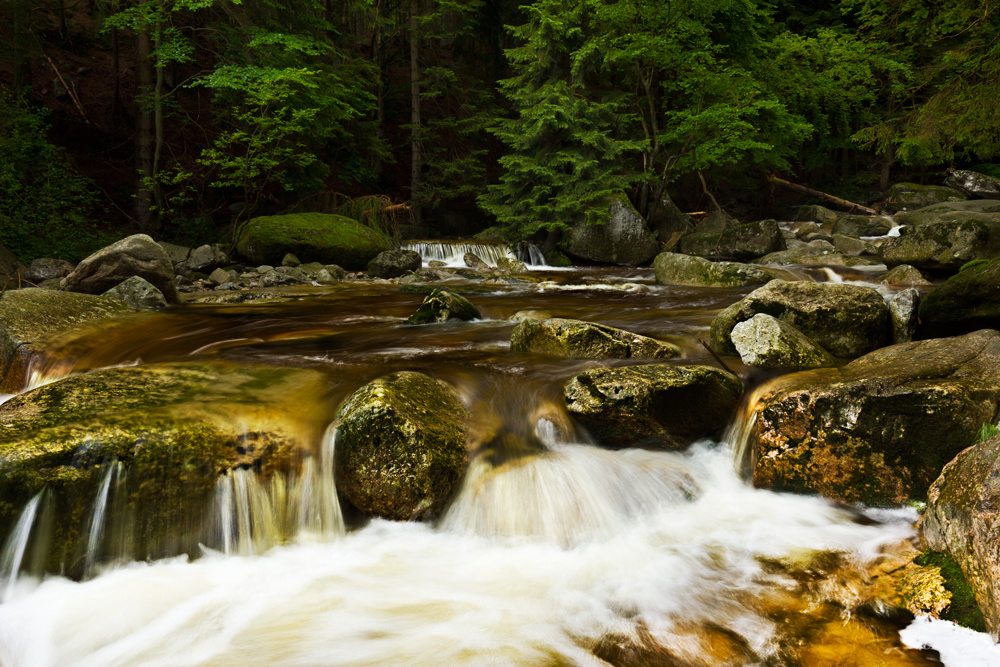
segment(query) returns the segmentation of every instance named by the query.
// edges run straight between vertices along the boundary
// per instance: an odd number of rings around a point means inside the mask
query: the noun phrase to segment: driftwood
[[[798,192],[823,199],[839,206],[847,208],[850,212],[855,210],[860,211],[869,215],[878,215],[879,213],[875,210],[810,188],[787,181],[773,175],[769,175],[768,180],[772,182]]]
[[[62,84],[66,90],[69,97],[70,97],[86,124],[91,124],[90,120],[79,99],[67,80],[63,76],[59,69],[48,55],[44,54],[46,59]]]

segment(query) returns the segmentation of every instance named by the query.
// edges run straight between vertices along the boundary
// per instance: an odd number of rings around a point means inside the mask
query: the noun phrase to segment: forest
[[[0,241],[25,261],[47,255],[76,261],[115,238],[139,231],[188,246],[227,239],[241,222],[258,215],[299,211],[336,212],[413,236],[468,236],[492,226],[508,240],[534,239],[583,219],[597,219],[609,196],[623,191],[647,218],[667,195],[685,211],[704,211],[711,199],[736,218],[778,217],[793,195],[773,189],[769,174],[876,207],[892,180],[938,183],[946,169],[957,166],[1000,177],[1000,0],[843,0],[836,2],[773,0],[346,0],[0,0]]]

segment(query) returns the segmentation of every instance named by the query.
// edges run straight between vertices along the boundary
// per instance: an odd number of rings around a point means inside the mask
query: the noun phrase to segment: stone
[[[560,246],[562,250],[571,256],[590,261],[617,265],[636,266],[646,264],[652,260],[659,250],[659,244],[644,220],[638,213],[625,195],[621,194],[610,199],[607,219],[598,224],[590,224],[580,219],[564,236]]]
[[[363,271],[369,262],[381,252],[392,248],[391,242],[383,233],[344,216],[316,213],[305,213],[260,217],[249,220],[237,233],[236,249],[239,254],[252,264],[280,265],[286,254],[291,253],[306,261],[317,261],[327,264],[336,264],[352,271]]]
[[[898,292],[889,302],[888,306],[892,331],[892,340],[894,344],[913,341],[919,321],[918,314],[918,308],[920,301],[919,293],[915,288],[911,287]]]
[[[784,238],[776,222],[772,220],[764,220],[735,226],[720,233],[706,233],[696,232],[685,236],[681,239],[680,248],[682,253],[701,257],[717,261],[746,261],[785,249]]]
[[[878,284],[894,287],[928,287],[932,285],[922,274],[917,268],[906,264],[902,264],[896,266],[882,276]]]
[[[210,525],[202,525],[221,474],[238,469],[252,469],[266,482],[272,475],[296,472],[309,451],[317,451],[330,416],[325,397],[331,379],[313,370],[211,361],[117,367],[71,376],[18,395],[0,407],[0,534],[7,534],[25,503],[45,487],[52,506],[52,546],[47,571],[75,576],[81,574],[90,518],[102,476],[116,461],[127,464],[122,486],[114,492],[129,511],[131,533],[124,535],[136,560],[202,552],[199,544]]]
[[[774,278],[767,270],[746,264],[731,262],[715,262],[699,257],[681,254],[664,252],[657,255],[653,263],[656,282],[661,285],[706,286],[719,287],[738,287],[762,285]]]
[[[948,201],[963,201],[968,198],[965,193],[952,187],[921,185],[910,183],[899,183],[891,186],[888,192],[886,206],[890,211],[903,211],[917,209]]]
[[[76,266],[65,260],[46,258],[39,258],[32,261],[26,274],[27,281],[38,284],[47,280],[62,278],[70,274]]]
[[[523,261],[509,257],[503,256],[497,259],[497,269],[498,269],[506,273],[526,273],[528,270],[527,266]]]
[[[965,449],[946,465],[930,487],[927,508],[920,522],[920,533],[930,549],[946,552],[957,561],[973,591],[994,642],[1000,641],[1000,512],[1000,437],[993,437]]]
[[[798,207],[794,216],[795,221],[812,221],[825,228],[832,229],[833,224],[838,220],[839,214],[825,207],[818,205],[804,205]]]
[[[690,216],[683,213],[672,201],[665,189],[658,204],[650,203],[647,218],[648,227],[660,243],[669,243],[675,234],[679,233],[684,234],[694,231],[694,223]]]
[[[903,225],[921,225],[941,221],[944,214],[959,213],[1000,214],[1000,199],[974,199],[970,200],[946,202],[910,211],[898,213],[896,220]]]
[[[458,487],[469,457],[464,443],[470,415],[456,392],[446,384],[421,373],[405,371],[381,377],[356,390],[344,403],[337,414],[337,489],[356,507],[367,515],[394,520],[410,520],[434,517],[439,514]]]
[[[424,324],[445,322],[451,320],[459,320],[466,321],[483,318],[480,312],[467,298],[447,290],[434,289],[425,299],[417,311],[406,320],[406,324]]]
[[[234,271],[230,271],[223,269],[217,267],[209,276],[209,280],[218,285],[229,282],[239,282],[239,275]]]
[[[919,314],[922,325],[921,332],[927,336],[955,335],[983,328],[1000,329],[1000,259],[973,263],[926,294],[920,304]]]
[[[832,243],[838,252],[845,256],[852,257],[856,257],[864,255],[877,256],[878,252],[877,247],[868,242],[856,237],[839,234],[832,235]]]
[[[327,264],[323,266],[329,273],[333,277],[338,280],[343,280],[346,276],[346,270],[340,266],[335,264]]]
[[[823,240],[815,240],[807,244],[793,247],[787,250],[770,253],[756,260],[758,264],[770,266],[788,266],[792,265],[815,266],[861,266],[876,265],[881,263],[878,259],[867,257],[851,257],[838,252],[831,243]]]
[[[820,233],[824,232],[820,225],[814,222],[805,222],[798,225],[792,234],[792,236],[806,240],[806,237],[812,234]],[[788,238],[786,234],[786,240]]]
[[[564,398],[568,412],[603,445],[610,447],[651,447],[675,449],[682,448],[694,441],[721,431],[728,423],[742,395],[743,385],[737,376],[710,366],[644,365],[615,368],[602,367],[589,370],[572,378],[564,390]]]
[[[49,341],[87,326],[103,324],[136,312],[134,308],[118,300],[100,296],[34,288],[0,292],[0,368],[3,374],[0,378],[0,393],[18,393],[26,385],[28,369],[34,357],[44,352]]]
[[[774,280],[724,310],[714,318],[711,327],[711,339],[714,349],[725,354],[737,353],[730,336],[733,327],[740,322],[748,320],[758,313],[769,314],[791,325],[836,357],[843,358],[859,357],[883,345],[887,334],[888,312],[884,299],[876,290],[867,287],[845,284]]]
[[[150,283],[139,276],[132,276],[113,288],[105,292],[102,296],[110,298],[118,299],[135,308],[162,308],[168,305],[163,293]]]
[[[951,170],[945,181],[947,186],[961,191],[971,197],[982,199],[1000,199],[1000,179],[977,172],[966,170]]]
[[[392,249],[381,253],[368,263],[367,270],[370,277],[377,278],[396,278],[420,269],[422,265],[421,256],[416,251],[399,249]]]
[[[758,487],[797,493],[815,493],[845,502],[897,506],[909,500],[923,499],[932,481],[937,478],[945,464],[974,441],[982,423],[996,420],[1000,386],[1000,332],[985,330],[959,337],[918,341],[882,348],[842,367],[811,370],[781,376],[757,390],[757,401],[748,418],[751,428],[753,484]]]
[[[160,241],[159,244],[167,254],[173,264],[177,264],[187,260],[192,250],[189,247]]]
[[[299,259],[295,254],[291,253],[286,253],[281,261],[281,266],[292,268],[297,267],[302,263]]]
[[[725,211],[720,208],[714,208],[710,213],[697,224],[694,231],[701,233],[721,233],[728,229],[732,229],[740,224],[738,220],[728,215]]]
[[[884,236],[895,226],[890,218],[883,216],[844,215],[838,218],[831,231],[835,234],[858,237],[867,237]]]
[[[529,352],[590,359],[617,358],[670,359],[680,355],[680,349],[675,345],[623,330],[603,325],[573,319],[553,318],[548,320],[524,319],[512,329],[510,349],[514,352]]]
[[[463,261],[467,267],[471,268],[478,271],[488,271],[492,269],[490,266],[477,255],[468,251],[463,257]]]
[[[508,319],[512,322],[519,322],[526,319],[543,320],[551,319],[553,316],[551,312],[546,310],[528,309],[518,311]]]
[[[174,280],[173,265],[163,248],[146,234],[137,234],[123,239],[94,253],[80,262],[74,270],[61,281],[61,288],[66,291],[93,294],[100,294],[110,289],[131,276],[140,276],[160,290],[170,304],[181,303]]]
[[[764,313],[758,313],[748,320],[739,323],[734,326],[731,333],[731,340],[745,365],[764,368],[813,368],[836,365],[835,358],[793,326]]]
[[[215,269],[227,266],[232,263],[227,254],[217,247],[212,245],[203,245],[191,251],[190,255],[184,262],[187,268],[193,271],[197,271],[206,273],[210,273]]]
[[[903,227],[898,237],[887,239],[879,249],[880,256],[885,264],[890,267],[908,263],[922,270],[941,272],[954,272],[972,260],[991,259],[1000,255],[1000,215],[994,214],[955,212],[937,214],[935,221]]]

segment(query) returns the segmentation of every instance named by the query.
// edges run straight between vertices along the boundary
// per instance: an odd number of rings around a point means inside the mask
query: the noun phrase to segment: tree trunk
[[[119,33],[117,28],[111,29],[112,45],[113,73],[113,94],[111,111],[112,123],[118,118],[121,112],[120,103],[120,61],[119,38]]]
[[[136,203],[136,213],[140,229],[145,232],[153,231],[154,225],[152,212],[153,204],[152,180],[154,176],[154,149],[153,116],[151,106],[154,94],[154,80],[151,39],[148,30],[143,30],[136,33],[137,47],[136,76],[137,80],[136,151],[137,169],[139,181],[137,186]]]
[[[165,72],[163,66],[157,66],[155,70],[154,105],[154,126],[155,136],[152,172],[153,179],[152,188],[156,210],[152,221],[155,229],[159,229],[165,205],[161,189],[157,180],[161,164],[164,139],[163,97]],[[158,51],[160,47],[160,37],[158,32],[155,46]]]
[[[411,144],[412,152],[410,197],[411,214],[414,224],[421,225],[422,217],[422,212],[419,200],[421,194],[422,150],[420,133],[421,123],[420,78],[419,59],[419,28],[418,24],[419,10],[419,0],[410,0],[410,36],[411,114]]]
[[[891,168],[895,158],[895,145],[890,143],[883,156],[880,175],[879,186],[880,190],[884,191],[888,189],[891,175]]]

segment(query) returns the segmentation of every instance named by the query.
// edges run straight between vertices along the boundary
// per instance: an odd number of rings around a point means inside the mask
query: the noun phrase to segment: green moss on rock
[[[320,262],[324,264],[336,264],[348,270],[361,271],[380,253],[392,249],[391,241],[382,233],[344,216],[318,213],[306,213],[253,218],[239,230],[236,240],[236,251],[253,264],[280,265],[286,254],[292,253],[305,262]]]
[[[675,345],[609,326],[571,319],[553,318],[547,320],[527,319],[518,323],[511,333],[511,350],[515,352],[531,352],[579,358],[590,358],[594,359],[611,358],[669,359],[680,355],[680,349]]]

